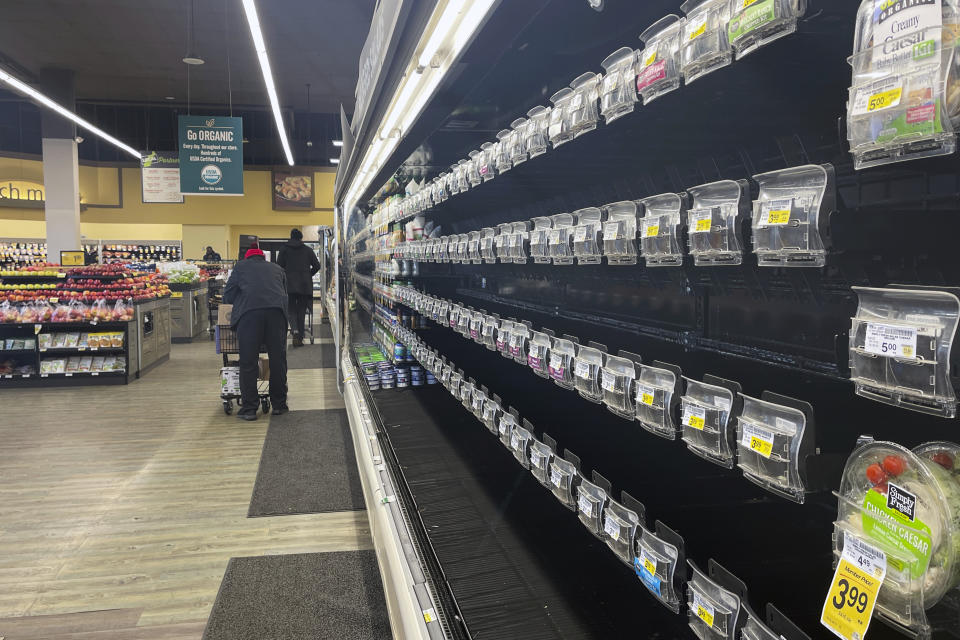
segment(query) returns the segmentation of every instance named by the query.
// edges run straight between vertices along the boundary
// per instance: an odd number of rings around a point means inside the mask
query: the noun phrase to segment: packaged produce
[[[937,442],[922,445],[911,451],[895,443],[876,441],[861,445],[848,457],[838,494],[839,507],[834,536],[834,557],[840,559],[847,537],[882,551],[886,557],[886,573],[877,596],[875,613],[919,638],[930,638],[931,631],[926,612],[960,581],[960,489],[956,468],[960,447],[955,443]]]
[[[956,41],[960,33],[960,3],[956,0],[945,0],[882,2],[863,0],[858,11],[853,53],[849,60],[854,72],[847,108],[847,130],[856,169],[917,158],[954,153],[956,149],[955,129],[960,122],[960,80],[954,53]]]

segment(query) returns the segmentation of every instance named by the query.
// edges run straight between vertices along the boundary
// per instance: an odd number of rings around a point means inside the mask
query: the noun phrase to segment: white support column
[[[77,142],[71,138],[43,138],[42,143],[45,198],[45,212],[48,258],[48,262],[60,262],[60,250],[81,250],[78,157]]]

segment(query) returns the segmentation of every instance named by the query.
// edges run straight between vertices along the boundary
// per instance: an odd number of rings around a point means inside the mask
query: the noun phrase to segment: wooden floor
[[[193,638],[199,640],[230,556],[239,556],[362,549],[372,548],[365,511],[250,519],[246,517],[268,419],[248,423],[224,415],[218,396],[220,359],[209,342],[173,346],[171,360],[126,387],[0,391],[5,423],[0,424],[0,638]],[[344,407],[336,390],[334,369],[291,370],[289,404],[293,410]],[[124,635],[90,634],[91,615],[107,620],[117,616],[141,629]],[[98,611],[85,617],[61,615]]]

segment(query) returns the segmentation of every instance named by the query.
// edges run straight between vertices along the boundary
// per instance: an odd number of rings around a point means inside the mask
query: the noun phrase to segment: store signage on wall
[[[238,117],[204,116],[179,116],[179,172],[180,192],[184,195],[243,195],[243,159],[242,142],[243,136],[242,119]]]
[[[176,152],[154,151],[144,152],[141,161],[142,203],[183,203],[184,199],[180,189],[179,156]]]
[[[289,168],[291,169],[277,169],[272,172],[273,198],[273,210],[314,210],[313,177],[313,169]]]
[[[0,205],[11,206],[33,206],[42,207],[45,200],[45,196],[44,185],[36,182],[15,179],[17,180],[0,180]]]

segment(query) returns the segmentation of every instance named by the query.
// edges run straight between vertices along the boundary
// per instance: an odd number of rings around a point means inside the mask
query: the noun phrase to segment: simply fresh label
[[[930,527],[916,516],[917,496],[897,485],[889,483],[887,496],[874,490],[867,491],[862,504],[862,524],[865,533],[874,540],[882,541],[906,552],[915,559],[909,563],[910,574],[915,578],[922,578],[929,564],[932,549]]]
[[[684,404],[682,424],[698,430],[703,430],[705,426],[705,410],[704,408],[688,404]]]
[[[637,400],[642,404],[650,406],[653,406],[655,395],[655,388],[644,385],[639,385],[637,392]]]
[[[771,458],[774,441],[774,433],[751,424],[744,424],[742,431],[742,438],[741,442],[742,446],[755,452],[766,458]]]
[[[867,632],[876,602],[876,597],[885,576],[887,568],[887,560],[884,552],[848,533],[844,533],[844,547],[821,613],[821,623],[836,635],[845,640],[862,640]]]
[[[604,523],[604,533],[610,537],[613,541],[618,541],[620,536],[620,525],[612,517],[606,516]]]
[[[901,326],[867,322],[864,348],[867,352],[888,357],[894,357],[912,359],[916,359],[917,327]]]
[[[696,616],[702,620],[706,624],[712,628],[714,624],[715,612],[714,608],[706,599],[701,596],[698,592],[694,591],[692,609]]]
[[[768,201],[763,203],[759,222],[758,226],[762,227],[771,226],[784,225],[789,223],[793,200],[788,198]]]
[[[776,13],[774,0],[745,0],[741,13],[732,17],[728,24],[728,38],[732,43],[760,27],[776,19]]]

